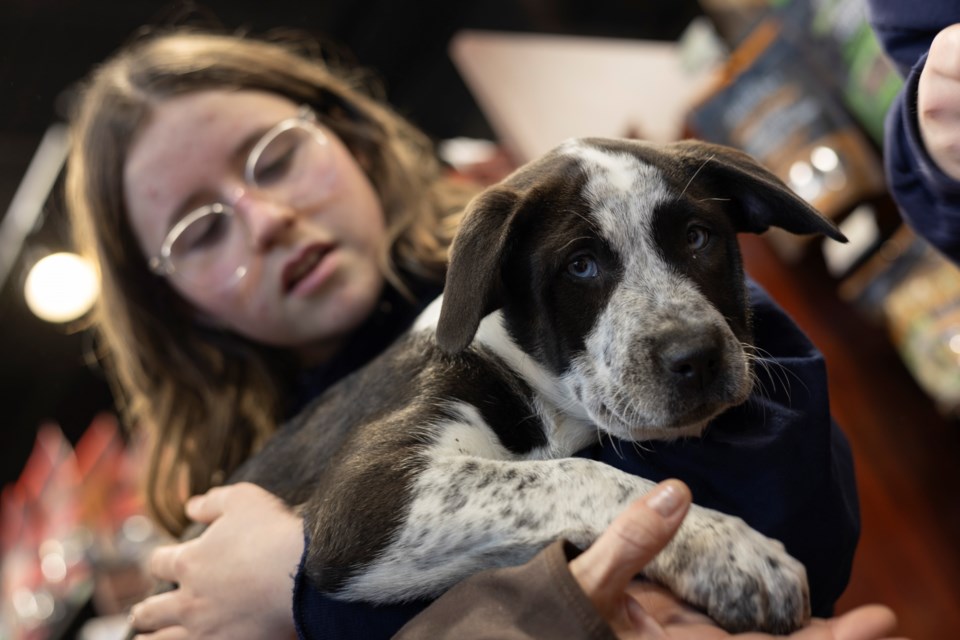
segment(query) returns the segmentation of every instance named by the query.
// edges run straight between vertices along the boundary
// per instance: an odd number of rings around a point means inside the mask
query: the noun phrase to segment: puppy
[[[624,508],[655,484],[591,460],[568,457],[605,434],[634,441],[698,436],[717,414],[746,400],[751,391],[750,315],[736,234],[776,226],[799,234],[820,233],[844,241],[838,229],[742,152],[697,142],[658,145],[627,140],[579,139],[564,144],[473,199],[454,244],[444,295],[425,310],[412,329],[374,362],[325,393],[285,427],[232,479],[254,481],[302,510],[310,540],[306,569],[319,588],[337,597],[381,603],[436,596],[461,579],[485,568],[521,564],[557,537],[586,548]],[[809,619],[809,599],[804,568],[780,544],[754,531],[738,518],[694,506],[676,537],[644,572],[731,630],[791,631]]]

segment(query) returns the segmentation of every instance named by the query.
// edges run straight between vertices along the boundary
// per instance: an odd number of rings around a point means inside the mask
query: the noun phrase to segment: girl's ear
[[[761,233],[773,225],[796,234],[822,234],[841,242],[848,242],[836,225],[795,193],[775,175],[744,152],[729,147],[689,140],[671,145],[689,178],[706,186],[710,193],[718,198],[729,199],[735,205],[730,211],[738,231]]]
[[[462,224],[452,246],[441,311],[436,333],[438,343],[443,350],[452,354],[460,352],[470,344],[483,317],[501,306],[501,266],[511,224],[515,217],[520,199],[517,192],[499,185],[481,193],[468,205]]]

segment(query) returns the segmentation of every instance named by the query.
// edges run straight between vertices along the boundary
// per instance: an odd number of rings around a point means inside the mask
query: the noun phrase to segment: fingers
[[[936,72],[955,79],[960,79],[960,23],[946,27],[938,33],[932,42],[928,56],[928,62]]]
[[[130,612],[131,626],[139,632],[153,632],[163,629],[175,629],[182,623],[183,617],[181,602],[181,595],[178,590],[174,590],[149,597],[133,607]]]
[[[224,514],[225,504],[233,492],[237,490],[236,486],[215,487],[204,494],[191,497],[186,503],[185,508],[187,515],[197,523],[209,524]]]
[[[134,636],[133,640],[185,640],[190,637],[188,631],[183,627],[168,627],[155,632],[144,634],[138,634]]]
[[[179,582],[181,578],[178,578],[179,569],[181,565],[180,559],[184,546],[189,543],[182,543],[180,544],[158,547],[151,554],[148,563],[148,571],[155,578],[159,580],[174,583]]]
[[[836,640],[874,640],[888,637],[896,627],[896,618],[893,612],[886,607],[879,605],[868,605],[860,607],[829,621],[829,625]]]
[[[629,506],[608,528],[592,546],[570,563],[571,570],[586,593],[597,605],[620,602],[623,594],[631,579],[645,567],[669,542],[682,522],[691,501],[690,490],[679,480],[669,480],[660,484],[649,493]]]
[[[279,499],[264,489],[252,483],[243,482],[235,484],[216,487],[203,494],[191,497],[185,505],[187,515],[194,521],[208,525],[225,514],[231,507],[241,508],[245,505],[256,503],[261,504],[267,501],[280,503]]]

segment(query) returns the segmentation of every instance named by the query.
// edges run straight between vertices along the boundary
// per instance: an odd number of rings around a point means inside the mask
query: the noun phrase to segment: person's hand
[[[960,180],[960,23],[944,28],[932,42],[924,68],[919,78],[917,100],[919,127],[924,144],[933,161],[947,174],[956,180]]]
[[[256,485],[241,483],[214,489],[203,495],[192,498],[187,504],[187,514],[192,520],[210,525],[199,537],[180,544],[158,548],[150,558],[149,571],[158,579],[178,584],[178,589],[149,597],[131,610],[132,627],[139,632],[138,639],[165,640],[188,638],[281,638],[294,636],[292,609],[293,576],[298,566],[304,545],[302,521],[277,498]]]
[[[653,583],[632,580],[654,556],[667,545],[681,524],[691,503],[690,491],[681,481],[668,480],[627,508],[593,545],[569,563],[571,572],[594,605],[620,638],[626,640],[713,640],[727,638],[746,640],[772,639],[770,635],[759,633],[732,635],[722,630],[707,616],[683,603],[667,590]],[[813,620],[809,626],[789,636],[796,640],[878,640],[890,633],[896,624],[894,614],[884,606],[872,605],[859,608],[830,620]]]

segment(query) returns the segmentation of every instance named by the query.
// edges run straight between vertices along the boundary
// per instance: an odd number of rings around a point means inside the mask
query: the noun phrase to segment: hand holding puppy
[[[187,638],[223,638],[233,640],[268,638],[291,638],[295,635],[291,610],[292,575],[295,571],[303,548],[302,520],[274,496],[254,484],[240,483],[213,489],[187,502],[187,514],[192,520],[209,525],[201,535],[188,541],[154,550],[148,568],[155,578],[177,584],[177,588],[149,597],[132,609],[131,618],[138,640],[161,640]]]
[[[686,485],[676,480],[667,480],[628,507],[590,548],[569,563],[570,571],[594,605],[621,640],[720,640],[724,638],[760,640],[772,640],[775,636],[759,633],[732,635],[720,628],[706,615],[686,605],[665,589],[649,582],[632,580],[674,536],[691,505],[691,494]],[[814,619],[809,626],[787,637],[795,640],[877,640],[888,637],[896,622],[893,613],[884,606],[872,605],[860,607],[841,616],[826,620]]]

